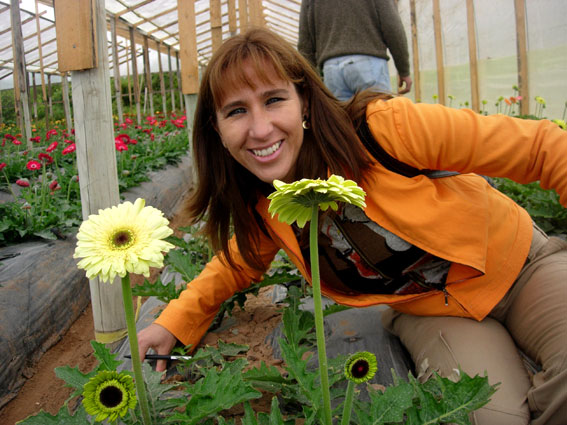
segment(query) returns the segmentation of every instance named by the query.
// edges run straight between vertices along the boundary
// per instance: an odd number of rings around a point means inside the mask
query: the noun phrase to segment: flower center
[[[110,385],[101,390],[99,398],[101,404],[108,408],[113,408],[119,405],[122,401],[123,397],[123,393],[121,389],[115,386]]]
[[[129,229],[122,229],[113,233],[110,238],[110,244],[113,249],[120,250],[125,250],[134,244],[135,240],[134,233]]]
[[[369,365],[367,361],[362,359],[355,362],[355,363],[352,367],[351,372],[352,370],[352,375],[356,378],[364,378],[367,374],[369,370]]]

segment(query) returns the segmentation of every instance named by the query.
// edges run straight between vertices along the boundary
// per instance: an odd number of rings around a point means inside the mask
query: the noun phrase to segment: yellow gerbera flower
[[[174,232],[168,227],[169,223],[161,211],[151,206],[145,207],[145,199],[138,198],[134,204],[128,201],[116,206],[102,210],[96,215],[91,215],[80,227],[77,236],[78,241],[73,258],[82,258],[78,263],[78,267],[84,269],[89,279],[97,276],[104,282],[112,282],[117,274],[122,278],[128,273],[141,274],[149,278],[149,267],[163,267],[163,252],[167,252],[175,246],[163,240]]]
[[[299,227],[304,227],[305,223],[311,218],[312,207],[318,205],[321,210],[326,211],[329,207],[336,211],[338,207],[337,202],[346,202],[362,208],[366,206],[364,200],[366,193],[355,182],[336,175],[331,175],[328,180],[316,179],[303,179],[287,184],[278,180],[274,180],[273,184],[276,190],[267,197],[271,200],[268,210],[273,217],[277,212],[280,221],[290,224],[296,221]]]

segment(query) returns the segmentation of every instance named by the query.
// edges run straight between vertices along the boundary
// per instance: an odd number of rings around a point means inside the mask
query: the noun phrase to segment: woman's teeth
[[[270,147],[265,149],[260,150],[252,149],[252,153],[253,152],[255,156],[264,157],[265,157],[272,154],[276,151],[278,150],[281,145],[282,141],[279,141]]]

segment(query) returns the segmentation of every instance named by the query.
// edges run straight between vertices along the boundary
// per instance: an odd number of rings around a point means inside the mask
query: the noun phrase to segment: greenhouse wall
[[[542,115],[551,119],[564,119],[567,99],[567,6],[565,0],[525,0],[527,36],[530,113],[534,115],[537,103],[533,100],[538,95],[547,103]],[[513,87],[518,85],[517,36],[514,0],[474,0],[480,101],[486,101],[485,109],[489,114],[498,112],[496,105],[499,97],[518,96]],[[439,0],[441,17],[445,81],[446,105],[458,107],[471,105],[471,97],[466,0]],[[432,0],[415,0],[421,88],[421,99],[415,99],[415,88],[408,95],[411,99],[427,103],[437,103],[438,88]],[[410,8],[410,0],[398,0],[398,6],[405,28],[412,66],[412,75],[414,77]],[[392,88],[397,86],[397,74],[394,65],[390,60],[390,72],[392,79]]]

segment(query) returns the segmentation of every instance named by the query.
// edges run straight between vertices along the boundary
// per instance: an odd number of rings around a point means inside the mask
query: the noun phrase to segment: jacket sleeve
[[[229,242],[229,248],[233,254],[233,258],[240,267],[236,270],[225,264],[216,256],[210,261],[198,277],[189,283],[178,299],[170,301],[168,305],[155,322],[168,330],[185,345],[191,344],[193,350],[208,329],[222,303],[235,293],[250,286],[251,282],[256,282],[262,280],[263,272],[247,266],[239,253],[234,236]],[[279,248],[269,237],[260,232],[259,255],[267,269]]]
[[[367,120],[375,138],[392,156],[416,168],[457,171],[461,173],[475,173],[495,177],[506,177],[520,183],[539,181],[542,188],[556,190],[560,196],[561,205],[567,206],[567,132],[548,120],[526,120],[498,114],[485,116],[468,109],[455,109],[436,104],[414,104],[408,99],[400,97],[385,101],[378,100],[370,104],[367,110]]]
[[[309,25],[313,23],[313,19],[309,16],[310,12],[310,1],[306,0],[302,0],[301,4],[299,22],[298,46],[298,50],[315,68],[317,60],[315,45],[315,29]]]

